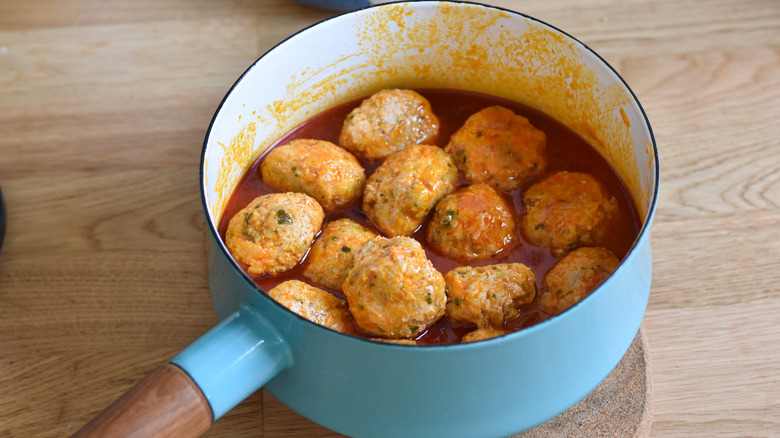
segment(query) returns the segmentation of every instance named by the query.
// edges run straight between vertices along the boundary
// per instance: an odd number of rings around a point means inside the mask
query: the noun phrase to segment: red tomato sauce
[[[469,116],[488,106],[501,105],[528,119],[532,125],[546,134],[548,166],[545,174],[524,183],[520,189],[511,193],[506,199],[514,206],[517,224],[523,214],[522,195],[529,186],[560,170],[574,171],[588,173],[597,178],[618,201],[618,211],[612,216],[609,236],[600,244],[613,252],[620,259],[624,258],[638,236],[641,224],[636,207],[626,188],[614,170],[596,150],[570,129],[554,119],[525,105],[487,95],[457,90],[424,89],[416,91],[428,99],[440,122],[439,147],[445,147],[450,137],[465,121]],[[468,264],[474,266],[498,263],[523,263],[534,272],[538,292],[535,302],[521,307],[519,317],[505,323],[504,328],[518,330],[538,323],[550,317],[537,304],[539,294],[542,290],[544,276],[559,258],[552,256],[548,249],[536,247],[525,240],[518,228],[516,232],[517,242],[509,251],[488,260]],[[328,110],[303,123],[278,140],[274,145],[281,145],[300,138],[324,140],[337,144],[343,121],[348,113],[361,103],[361,99]],[[219,227],[220,236],[224,239],[229,220],[257,196],[276,192],[261,181],[260,164],[264,157],[260,157],[247,172],[237,186],[228,202]],[[444,317],[415,339],[418,344],[447,344],[458,343],[463,335],[475,329],[474,325],[450,321]],[[267,291],[286,280],[295,279],[304,280],[301,274],[306,263],[306,257],[298,266],[280,275],[250,276],[262,291]],[[435,268],[443,274],[462,264],[434,252],[427,243],[422,225],[413,235],[422,245]],[[325,223],[343,217],[350,217],[377,233],[383,235],[360,208],[359,202],[351,207],[326,213]],[[357,157],[365,169],[367,178],[381,162],[369,161]],[[372,337],[354,326],[349,334],[365,337]],[[336,295],[345,298],[340,291],[329,290]],[[460,186],[468,185],[462,180]]]

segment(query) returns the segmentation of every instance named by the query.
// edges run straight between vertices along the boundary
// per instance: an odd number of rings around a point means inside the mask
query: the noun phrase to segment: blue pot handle
[[[269,380],[292,363],[292,354],[287,344],[272,325],[250,305],[246,304],[240,308],[190,345],[172,359],[171,363],[178,366],[186,372],[198,386],[211,407],[214,420],[218,419],[250,395],[259,389]]]

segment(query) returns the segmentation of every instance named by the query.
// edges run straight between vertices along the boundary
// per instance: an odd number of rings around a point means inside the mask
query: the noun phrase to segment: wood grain
[[[210,405],[194,381],[180,368],[171,364],[164,364],[157,367],[74,434],[72,438],[101,438],[105,437],[142,438],[163,438],[167,437],[196,438],[203,434],[212,423],[212,414]]]
[[[70,435],[160,363],[167,360],[215,323],[207,282],[197,170],[202,141],[213,112],[234,81],[259,55],[296,31],[333,14],[285,0],[107,0],[28,0],[0,2],[0,182],[8,209],[8,230],[0,256],[0,437],[58,437]],[[560,0],[496,0],[487,2],[521,11],[569,32],[606,58],[631,85],[652,122],[661,160],[661,191],[653,231],[654,281],[644,325],[654,372],[654,414],[650,437],[780,437],[780,270],[780,148],[780,2],[773,0]],[[317,436],[299,423],[272,426],[263,422],[269,403],[259,391],[211,427],[205,437]]]

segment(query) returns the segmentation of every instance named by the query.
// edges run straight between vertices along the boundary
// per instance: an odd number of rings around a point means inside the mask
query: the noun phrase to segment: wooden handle
[[[208,429],[212,421],[212,413],[209,404],[197,386],[185,372],[175,365],[165,364],[154,370],[88,423],[72,437],[74,438],[101,437],[105,438],[122,437],[152,438],[157,437],[198,437]]]

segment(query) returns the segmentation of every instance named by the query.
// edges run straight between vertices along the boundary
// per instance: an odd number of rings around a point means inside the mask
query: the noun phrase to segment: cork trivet
[[[534,428],[514,436],[513,438],[589,437],[598,437],[643,438],[648,436],[652,419],[652,374],[646,350],[647,343],[641,328],[627,352],[611,374],[585,398],[560,415]],[[333,438],[342,436],[309,421],[287,408],[267,392],[263,391],[263,405],[262,438],[295,437]]]
[[[629,349],[613,371],[585,398],[558,416],[534,428],[514,436],[513,438],[587,437],[626,437],[643,438],[648,436],[652,419],[652,372],[648,358],[644,332],[640,329]]]

